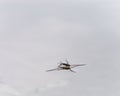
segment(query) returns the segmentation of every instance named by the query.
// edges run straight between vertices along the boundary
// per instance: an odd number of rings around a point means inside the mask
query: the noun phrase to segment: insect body
[[[87,64],[76,64],[70,65],[68,61],[66,59],[66,63],[62,63],[62,61],[60,64],[57,68],[53,69],[47,70],[48,73],[48,71],[61,70],[70,70],[72,72],[76,72],[71,69],[72,68],[79,66],[83,66]]]

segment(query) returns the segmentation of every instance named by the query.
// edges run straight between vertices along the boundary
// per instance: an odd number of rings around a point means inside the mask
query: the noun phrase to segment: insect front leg
[[[70,71],[76,73],[76,72],[70,69]]]

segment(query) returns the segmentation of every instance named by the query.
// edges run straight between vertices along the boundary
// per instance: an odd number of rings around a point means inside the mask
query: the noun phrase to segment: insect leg
[[[76,73],[76,72],[70,69],[70,71]]]
[[[69,64],[68,60],[66,58],[66,63]]]

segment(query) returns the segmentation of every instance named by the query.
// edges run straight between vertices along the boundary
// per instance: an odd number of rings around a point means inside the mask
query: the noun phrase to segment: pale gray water
[[[17,0],[19,1],[13,0],[1,0],[0,3],[0,75],[1,85],[3,81],[7,85],[11,88],[15,89],[15,93],[26,96],[76,96],[120,96],[120,69],[119,71],[120,63],[120,59],[119,61],[120,53],[120,26],[120,2],[116,0],[92,0],[88,1],[80,0],[59,0],[58,2],[55,0]],[[64,61],[67,57],[71,64],[72,63],[78,64],[81,63],[86,63],[87,66],[75,68],[76,74],[68,71],[50,72],[44,72],[49,69],[55,68],[60,60]],[[8,92],[6,88],[6,92]]]

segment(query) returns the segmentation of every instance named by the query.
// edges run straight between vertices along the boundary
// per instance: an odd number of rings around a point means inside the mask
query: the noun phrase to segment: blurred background
[[[0,0],[0,92],[1,96],[67,96],[120,96],[120,69],[119,71],[120,63],[120,42],[120,4],[120,0],[56,0]],[[74,73],[67,71],[62,71],[46,72],[46,70],[58,67],[58,62],[63,61],[67,58],[70,64],[79,64],[83,63],[88,64],[83,67],[79,67],[72,69],[78,73]]]

